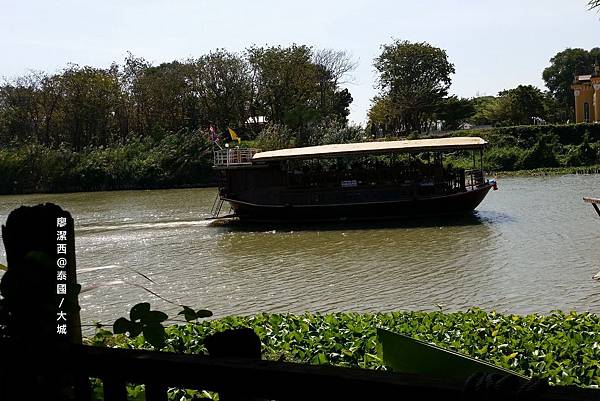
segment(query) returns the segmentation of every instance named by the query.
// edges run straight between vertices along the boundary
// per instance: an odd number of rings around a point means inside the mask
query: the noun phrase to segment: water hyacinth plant
[[[372,369],[386,369],[378,353],[376,328],[381,327],[508,368],[526,376],[546,378],[553,384],[574,384],[586,386],[600,385],[600,317],[589,313],[572,313],[555,312],[549,315],[511,315],[472,309],[465,312],[446,313],[440,312],[418,312],[309,314],[261,314],[245,317],[231,317],[167,327],[163,351],[204,354],[203,339],[210,334],[232,328],[251,327],[261,338],[264,359],[281,360]],[[129,348],[154,348],[142,336],[131,338],[122,335],[114,336],[101,329],[89,342],[98,345],[108,345]]]

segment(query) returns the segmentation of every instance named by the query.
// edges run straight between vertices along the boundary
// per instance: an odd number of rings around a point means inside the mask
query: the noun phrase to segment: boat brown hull
[[[231,205],[237,217],[244,221],[256,221],[261,222],[276,221],[295,222],[318,221],[392,219],[438,215],[459,214],[473,211],[483,200],[493,185],[488,183],[474,189],[449,195],[425,197],[413,199],[404,199],[358,203],[303,205],[262,205],[225,198]]]

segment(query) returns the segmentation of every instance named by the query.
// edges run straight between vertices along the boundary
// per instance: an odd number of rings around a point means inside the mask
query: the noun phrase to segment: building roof
[[[458,150],[481,149],[488,143],[480,137],[453,137],[448,138],[424,139],[412,140],[337,144],[285,149],[256,153],[251,160],[256,161],[270,161],[290,159],[302,159],[344,156],[366,154],[403,153],[412,153],[428,151],[439,151]]]

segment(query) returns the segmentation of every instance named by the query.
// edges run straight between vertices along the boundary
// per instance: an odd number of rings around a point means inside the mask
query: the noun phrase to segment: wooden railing
[[[222,401],[271,399],[276,400],[429,400],[493,399],[548,400],[600,400],[600,391],[571,386],[539,387],[536,392],[514,394],[498,387],[481,389],[466,387],[461,381],[379,371],[292,363],[244,358],[228,358],[128,349],[117,349],[82,345],[78,311],[77,291],[70,280],[67,288],[75,294],[70,305],[63,306],[68,314],[66,335],[56,333],[57,300],[54,290],[57,284],[53,263],[48,262],[61,255],[56,244],[56,222],[58,217],[66,216],[68,224],[60,231],[66,235],[66,271],[74,276],[75,269],[74,242],[73,218],[67,213],[52,204],[11,213],[2,231],[8,262],[8,270],[2,278],[0,312],[0,401],[31,400],[74,400],[87,401],[92,398],[90,379],[96,378],[102,381],[104,399],[108,401],[126,401],[128,383],[145,385],[145,399],[149,401],[166,401],[170,388],[194,389],[218,392]]]
[[[60,371],[62,377],[70,378],[73,384],[67,393],[74,394],[73,398],[52,398],[47,391],[43,399],[74,399],[84,401],[91,399],[88,377],[101,379],[105,401],[127,401],[127,384],[144,384],[146,401],[167,401],[169,388],[189,389],[219,392],[221,400],[387,400],[453,400],[478,399],[465,397],[465,383],[458,380],[435,378],[382,371],[235,358],[222,358],[131,349],[119,349],[73,345],[60,351],[45,355],[37,354],[34,360],[22,359],[26,352],[3,351],[3,365],[14,363],[16,358],[31,367],[29,373],[38,373],[42,369],[49,371]],[[562,401],[600,400],[600,391],[593,389],[580,388],[573,386],[544,387],[542,391],[503,399]],[[6,401],[33,399],[22,395],[33,394],[30,387],[15,389],[19,397],[1,399]]]
[[[483,172],[482,170],[478,169],[475,169],[471,170],[466,170],[465,173],[465,186],[472,189],[476,187],[485,183]]]
[[[598,206],[600,203],[600,199],[596,198],[588,197],[583,197],[584,202],[592,204],[593,207],[597,214],[600,216],[600,209]]]
[[[252,164],[252,158],[254,154],[260,151],[259,149],[249,148],[230,148],[226,149],[220,149],[214,151],[214,166],[218,167],[237,166],[244,165],[248,165]]]

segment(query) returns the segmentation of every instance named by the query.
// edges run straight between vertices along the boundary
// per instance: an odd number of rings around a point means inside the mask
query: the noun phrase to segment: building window
[[[588,102],[584,103],[584,113],[583,119],[586,123],[590,122],[590,107]]]

